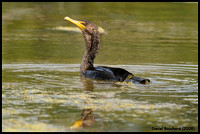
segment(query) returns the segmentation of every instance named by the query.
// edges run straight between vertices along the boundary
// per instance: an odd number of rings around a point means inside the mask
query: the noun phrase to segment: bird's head
[[[86,20],[79,21],[72,19],[68,17],[65,17],[64,19],[69,21],[74,24],[81,29],[86,42],[86,47],[88,51],[92,51],[94,54],[94,55],[96,54],[99,47],[100,41],[100,35],[98,29],[98,27],[93,23],[89,21],[84,21]]]
[[[74,24],[82,30],[82,32],[89,34],[93,34],[93,32],[98,31],[98,30],[97,26],[93,23],[89,21],[83,20],[78,21],[70,18],[68,16],[64,18],[64,19],[69,21]]]

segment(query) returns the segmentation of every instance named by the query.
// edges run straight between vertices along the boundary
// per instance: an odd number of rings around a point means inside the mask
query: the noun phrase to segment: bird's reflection
[[[76,121],[75,121],[71,127],[73,129],[78,128],[89,127],[93,124],[94,124],[96,116],[93,112],[92,109],[83,109],[82,114],[81,112],[81,117]],[[83,90],[86,91],[91,91],[89,92],[93,91],[94,88],[93,81],[92,79],[85,78],[81,76],[81,78],[80,79],[83,85]]]

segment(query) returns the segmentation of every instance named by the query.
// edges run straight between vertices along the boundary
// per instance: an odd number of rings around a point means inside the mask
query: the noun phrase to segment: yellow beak
[[[79,21],[72,19],[67,16],[64,18],[64,19],[69,21],[77,26],[82,30],[86,29],[84,28],[86,27],[82,24],[80,24],[84,22],[83,21]]]

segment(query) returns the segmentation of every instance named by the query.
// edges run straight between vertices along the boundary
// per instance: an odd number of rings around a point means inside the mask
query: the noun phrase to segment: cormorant
[[[102,66],[93,67],[94,59],[98,51],[100,43],[100,35],[97,26],[93,23],[89,21],[83,20],[79,21],[72,19],[68,17],[65,17],[64,19],[69,21],[74,24],[80,28],[83,34],[86,44],[86,50],[81,63],[80,70],[81,75],[85,76],[84,77],[97,79],[106,80],[118,81],[123,82],[123,81],[130,82],[145,84],[149,83],[151,81],[148,79],[136,77],[131,73],[121,68],[117,68]]]

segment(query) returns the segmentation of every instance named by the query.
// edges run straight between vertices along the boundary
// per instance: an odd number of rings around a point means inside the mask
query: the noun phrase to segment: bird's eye
[[[83,21],[78,21],[83,25],[85,25],[85,22]]]

